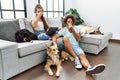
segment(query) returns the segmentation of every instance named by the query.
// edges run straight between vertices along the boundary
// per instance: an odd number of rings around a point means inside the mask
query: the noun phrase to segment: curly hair
[[[73,26],[75,24],[76,20],[74,16],[75,15],[70,14],[68,16],[67,14],[65,18],[64,19],[64,23],[67,24],[67,21],[69,18],[72,19],[73,23]]]

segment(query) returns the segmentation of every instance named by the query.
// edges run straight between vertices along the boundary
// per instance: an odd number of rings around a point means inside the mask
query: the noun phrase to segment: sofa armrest
[[[8,49],[12,47],[16,47],[17,49],[17,43],[13,42],[0,39],[0,50],[4,49]]]
[[[107,40],[111,39],[113,35],[113,33],[109,32],[104,33],[104,36],[102,37],[107,38]]]
[[[19,72],[18,67],[18,58],[17,47],[17,43],[3,40],[0,39],[0,76],[1,74],[0,78],[3,80],[5,80],[13,76],[14,75],[15,75]]]
[[[103,40],[107,40],[108,41],[111,37],[112,39],[112,33],[111,32],[107,32],[105,33],[103,34],[105,35],[92,34],[85,34],[82,38],[81,42],[85,43],[94,44],[98,45],[101,44],[102,39]]]

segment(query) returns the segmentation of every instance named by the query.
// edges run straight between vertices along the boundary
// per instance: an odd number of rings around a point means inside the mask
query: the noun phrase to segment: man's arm
[[[75,31],[73,27],[71,27],[71,31],[74,36],[79,43],[81,39],[81,35]]]
[[[59,34],[55,34],[52,38],[53,45],[56,46],[57,46],[57,38],[61,37],[60,36]]]

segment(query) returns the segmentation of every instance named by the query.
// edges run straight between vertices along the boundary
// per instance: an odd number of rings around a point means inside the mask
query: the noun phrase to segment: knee
[[[49,38],[49,36],[44,33],[42,33],[38,35],[38,39],[41,40],[48,40]]]
[[[66,36],[64,37],[63,37],[62,41],[64,42],[68,42],[69,40],[70,39]]]

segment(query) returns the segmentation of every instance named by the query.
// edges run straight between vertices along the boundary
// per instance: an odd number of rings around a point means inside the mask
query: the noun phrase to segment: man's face
[[[67,21],[67,25],[73,25],[73,22],[71,18],[68,18]]]

